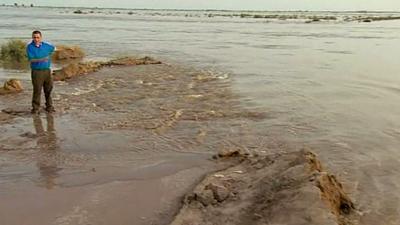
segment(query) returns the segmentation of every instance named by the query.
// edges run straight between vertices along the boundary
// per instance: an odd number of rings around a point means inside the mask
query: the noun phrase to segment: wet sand
[[[11,225],[30,224],[34,225],[75,224],[168,224],[179,209],[183,196],[208,173],[226,167],[224,163],[214,163],[210,157],[218,150],[226,148],[243,148],[250,151],[246,144],[252,143],[256,136],[251,133],[251,123],[265,117],[262,113],[246,110],[240,106],[237,96],[230,90],[230,80],[228,76],[161,64],[163,65],[127,66],[106,68],[91,74],[55,84],[54,101],[57,112],[53,114],[29,115],[31,88],[28,81],[22,82],[26,91],[1,97],[0,127],[2,135],[0,139],[1,194],[0,215],[4,224]]]

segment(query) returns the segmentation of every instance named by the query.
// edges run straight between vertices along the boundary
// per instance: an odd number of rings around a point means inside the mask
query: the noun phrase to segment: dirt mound
[[[343,221],[342,215],[346,215],[350,213],[354,209],[355,209],[354,205],[351,200],[344,191],[341,183],[337,180],[335,176],[323,171],[322,165],[321,164],[316,157],[316,155],[310,152],[306,152],[304,157],[308,160],[309,168],[311,173],[317,173],[315,181],[316,181],[315,185],[320,189],[322,197],[325,201],[330,207],[332,213],[338,218],[341,223],[339,224],[347,224]]]
[[[53,78],[55,81],[66,80],[76,76],[84,75],[93,72],[97,71],[102,67],[101,63],[95,62],[84,62],[86,63],[80,62],[82,63],[72,63],[68,65],[63,67],[62,69],[53,71]]]
[[[55,81],[67,80],[73,77],[83,75],[97,71],[103,67],[120,66],[137,65],[160,64],[162,63],[149,57],[139,58],[127,57],[123,57],[125,58],[120,58],[111,60],[106,62],[88,62],[72,63],[68,65],[63,67],[62,69],[53,71],[53,77]]]
[[[341,185],[334,176],[322,170],[322,166],[313,153],[303,150],[294,153],[266,156],[248,157],[236,151],[220,154],[216,158],[226,161],[228,157],[241,161],[238,165],[231,167],[226,170],[209,175],[189,194],[185,197],[183,206],[171,225],[215,225],[223,224],[227,225],[270,224],[303,225],[356,224],[356,216],[353,203],[345,193]]]
[[[104,66],[109,66],[128,65],[142,65],[157,64],[161,64],[161,62],[154,59],[146,56],[146,57],[141,58],[125,57],[114,59],[104,63],[101,64]]]
[[[84,51],[78,46],[72,46],[58,45],[56,49],[56,50],[52,56],[52,59],[56,61],[59,60],[79,59],[82,59],[85,55]]]
[[[3,86],[4,87],[0,88],[0,95],[6,94],[17,93],[23,91],[23,89],[22,85],[20,81],[16,79],[9,79],[11,80],[6,81]]]

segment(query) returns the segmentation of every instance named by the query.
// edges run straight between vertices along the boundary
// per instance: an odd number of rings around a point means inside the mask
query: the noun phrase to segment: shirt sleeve
[[[26,48],[26,54],[29,62],[30,61],[34,58],[33,57],[32,54],[29,49],[29,45],[27,45]]]
[[[55,46],[49,43],[48,42],[49,54],[49,55],[53,53],[55,50]]]

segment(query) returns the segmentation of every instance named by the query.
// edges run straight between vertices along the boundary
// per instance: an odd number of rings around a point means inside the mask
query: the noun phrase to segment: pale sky
[[[58,6],[73,6],[96,7],[119,8],[144,8],[167,9],[240,9],[263,10],[349,10],[371,10],[400,11],[400,0],[0,0],[0,4],[11,4],[16,3],[28,5],[32,3],[35,5]]]

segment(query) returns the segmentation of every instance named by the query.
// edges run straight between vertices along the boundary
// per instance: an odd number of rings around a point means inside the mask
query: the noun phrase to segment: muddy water
[[[0,214],[7,224],[19,224],[23,221],[15,212],[16,208],[24,211],[29,224],[132,224],[167,224],[175,213],[182,197],[203,174],[218,168],[210,160],[213,153],[219,149],[232,148],[250,151],[268,151],[254,140],[262,140],[263,136],[255,135],[251,124],[266,118],[264,113],[247,110],[240,106],[236,95],[232,92],[230,78],[206,72],[166,65],[142,66],[110,68],[66,82],[56,82],[57,92],[54,96],[57,113],[30,116],[28,101],[31,89],[28,82],[23,82],[28,88],[26,92],[2,98],[3,117],[10,116],[2,120],[0,144],[2,176]],[[35,196],[41,196],[41,204]],[[105,209],[107,214],[101,215]]]
[[[399,84],[397,56],[400,33],[398,20],[366,23],[335,21],[307,24],[298,21],[219,17],[208,18],[201,12],[181,12],[177,13],[137,11],[132,16],[123,11],[120,15],[112,10],[98,10],[102,13],[75,15],[72,9],[30,9],[0,8],[0,41],[15,37],[29,39],[29,32],[38,27],[45,31],[47,39],[55,43],[81,45],[88,53],[89,58],[107,58],[122,54],[151,54],[172,64],[185,63],[221,78],[229,77],[229,83],[217,84],[229,86],[229,93],[221,94],[235,100],[226,104],[212,98],[203,102],[177,101],[176,107],[170,107],[177,99],[161,99],[162,91],[170,90],[169,85],[152,89],[150,84],[148,90],[141,96],[121,95],[120,91],[108,92],[108,96],[114,104],[106,98],[97,98],[94,90],[122,84],[110,74],[108,86],[100,79],[57,86],[60,111],[69,114],[54,119],[55,129],[65,144],[63,154],[74,152],[72,159],[65,159],[79,171],[82,167],[80,161],[85,162],[97,157],[104,160],[100,163],[129,165],[127,161],[146,162],[137,159],[137,154],[147,157],[165,151],[165,156],[175,152],[212,152],[219,144],[249,148],[261,146],[278,151],[290,151],[305,145],[313,148],[332,172],[337,173],[361,209],[363,224],[399,224],[399,203],[400,168],[398,147],[400,143],[399,100]],[[10,159],[2,157],[2,175],[7,184],[16,179],[33,177],[36,166],[30,163],[35,154],[20,150],[24,154],[16,157],[12,165],[5,163]],[[27,126],[34,134],[33,119],[21,116],[16,119],[24,128],[13,125],[2,125],[2,130],[7,129],[3,140],[8,139],[2,146],[6,149],[25,138],[17,136],[27,131]],[[25,87],[29,85],[27,72],[0,68],[0,80],[8,77],[27,79]],[[244,122],[237,116],[243,108],[264,114],[262,118]],[[93,146],[92,142],[107,148],[117,145],[122,152],[104,157],[108,151]],[[121,153],[129,150],[124,143],[132,138],[141,140],[133,145],[134,155]],[[201,106],[210,111],[183,110],[180,106],[189,103]],[[199,128],[191,122],[196,116],[198,122],[211,115],[220,119],[210,122],[207,118]],[[26,168],[26,174],[20,174],[12,167],[18,164]],[[35,145],[33,141],[17,145],[22,149],[28,149]],[[223,118],[216,110],[209,108],[210,104],[228,113]],[[118,135],[133,128],[141,128],[139,133]],[[88,135],[81,139],[73,135],[75,129]],[[0,104],[3,109],[12,106],[3,97]],[[346,13],[337,13],[338,17],[359,16]],[[204,137],[206,145],[197,146],[196,142]],[[83,152],[75,152],[74,143],[78,143]],[[199,101],[200,94],[193,92],[191,98]],[[147,84],[145,78],[137,84],[132,80],[130,85]],[[93,129],[101,131],[101,135],[89,133]],[[79,109],[91,116],[80,116]],[[204,87],[207,92],[218,88]],[[178,127],[179,132],[167,127]],[[121,121],[112,117],[117,114]],[[30,98],[28,93],[22,99]],[[74,122],[78,118],[84,122]],[[232,135],[228,130],[237,133]]]

